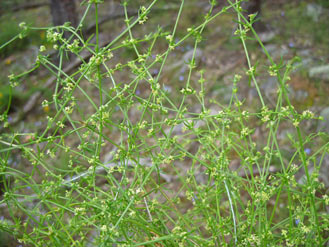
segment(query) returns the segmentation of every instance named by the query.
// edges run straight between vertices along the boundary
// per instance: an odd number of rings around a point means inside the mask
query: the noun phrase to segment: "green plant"
[[[1,22],[0,27],[0,44],[4,44],[8,41],[13,37],[20,33],[20,29],[17,25],[13,25],[12,21],[8,21],[6,22]],[[24,48],[28,45],[29,41],[26,37],[21,39],[16,39],[11,42],[7,46],[0,50],[0,57],[3,58],[16,51],[22,50]]]
[[[324,0],[318,0],[317,2],[321,5],[326,8],[329,8],[329,2]]]
[[[141,6],[137,18],[129,18],[127,9],[128,1],[123,2],[126,28],[107,44],[101,40],[98,23],[101,0],[87,2],[81,25],[93,5],[96,24],[95,41],[82,37],[79,31],[66,24],[56,28],[47,28],[47,38],[58,51],[60,61],[53,61],[46,55],[47,47],[40,45],[40,54],[31,71],[44,67],[56,76],[52,97],[43,100],[42,106],[47,115],[47,121],[37,133],[17,132],[8,119],[7,111],[0,117],[5,128],[0,140],[0,176],[13,176],[14,182],[5,181],[1,207],[6,205],[12,225],[2,225],[2,229],[11,230],[20,242],[35,246],[154,246],[321,246],[327,241],[328,215],[324,212],[329,200],[318,178],[323,159],[328,151],[328,143],[321,144],[310,156],[306,154],[306,147],[317,142],[325,133],[308,133],[303,131],[303,122],[317,118],[311,111],[297,112],[290,102],[287,84],[296,59],[286,62],[274,61],[252,27],[253,17],[249,21],[243,16],[240,1],[230,2],[220,10],[215,10],[216,1],[211,1],[201,22],[187,29],[184,36],[176,40],[176,34],[187,3],[183,0],[179,2],[173,28],[148,30],[146,34],[141,33],[152,19],[152,11],[160,1],[154,0],[147,6]],[[225,106],[220,99],[210,98],[207,68],[197,67],[195,56],[198,47],[205,39],[203,32],[207,25],[228,12],[235,12],[237,24],[235,34],[240,40],[247,63],[246,70],[231,76],[233,87],[229,103]],[[268,58],[267,73],[278,80],[274,106],[267,102],[257,79],[258,68],[251,61],[247,45],[249,35],[253,35]],[[193,42],[193,56],[186,63],[187,69],[184,79],[178,90],[169,93],[163,82],[170,55],[185,41]],[[239,93],[240,87],[249,83],[257,91],[257,106],[249,106]],[[64,65],[66,51],[81,59],[81,65],[74,71],[67,71]],[[290,155],[285,155],[278,133],[287,126],[292,130],[288,135]],[[256,128],[262,128],[265,133],[256,143],[252,136]],[[10,75],[10,82],[13,88],[19,84],[20,75]],[[295,176],[301,170],[306,181],[298,183]],[[13,165],[12,156],[21,157],[20,165]],[[62,35],[65,30],[73,35],[67,41]],[[233,161],[240,163],[235,171],[231,166]],[[129,49],[123,58],[119,55]],[[84,56],[83,52],[89,52],[90,56]],[[22,24],[23,31],[29,28]]]
[[[22,15],[22,17],[17,19],[14,14],[9,12],[5,12],[5,14],[0,17],[0,58],[4,58],[15,53],[23,51],[31,44],[40,44],[40,42],[46,43],[44,36],[44,32],[42,30],[38,30],[38,32],[34,32],[33,29],[29,29],[28,26],[33,25],[40,24],[36,22],[33,15]],[[18,24],[20,23],[20,19],[24,19],[20,26]],[[4,7],[2,8],[6,9],[9,7]],[[15,4],[12,0],[12,4],[16,5]]]

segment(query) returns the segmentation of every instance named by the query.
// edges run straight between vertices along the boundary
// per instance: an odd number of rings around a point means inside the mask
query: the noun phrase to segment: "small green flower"
[[[41,45],[39,49],[40,52],[42,52],[46,51],[46,47],[43,45]]]

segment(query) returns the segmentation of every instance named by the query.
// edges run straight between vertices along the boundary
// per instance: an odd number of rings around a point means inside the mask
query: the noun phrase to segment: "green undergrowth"
[[[240,1],[228,1],[224,7],[218,7],[215,0],[200,8],[197,18],[189,19],[189,7],[199,1],[173,1],[176,7],[163,27],[160,14],[152,15],[154,9],[166,6],[166,1],[156,0],[140,6],[138,16],[128,16],[129,1],[123,1],[122,6],[126,15],[120,27],[112,29],[112,38],[104,44],[97,25],[93,37],[84,37],[79,30],[91,15],[98,24],[102,0],[89,0],[81,5],[86,10],[77,29],[67,24],[57,27],[33,27],[20,23],[21,36],[30,31],[46,32],[47,41],[41,43],[39,55],[29,71],[9,75],[10,85],[13,89],[22,85],[27,74],[47,70],[50,77],[55,76],[54,83],[46,88],[52,95],[45,94],[33,110],[47,120],[32,124],[33,118],[28,115],[19,128],[12,123],[11,103],[15,105],[11,93],[1,116],[0,157],[2,188],[0,205],[3,218],[0,222],[0,230],[9,233],[25,246],[324,246],[328,239],[329,218],[326,209],[329,203],[326,185],[318,178],[329,150],[328,134],[321,132],[309,132],[304,126],[321,119],[308,109],[299,113],[291,102],[287,84],[299,58],[286,61],[274,60],[267,51],[252,26],[255,15],[246,20]],[[229,75],[230,91],[216,96],[217,83],[225,83],[222,74],[215,81],[199,51],[205,44],[214,24],[227,19],[228,14],[233,16],[234,30],[230,31],[238,40],[246,68]],[[260,72],[277,79],[276,89],[271,102],[260,87]],[[268,60],[259,64],[250,57],[249,45],[255,46],[255,39]],[[249,99],[241,92],[246,88],[254,89],[255,97]],[[81,63],[70,71],[67,67],[78,58]],[[182,46],[192,53],[183,60]],[[71,33],[71,38],[63,39],[64,31]],[[57,58],[49,55],[53,49],[58,53]],[[10,43],[1,45],[4,50]]]
[[[285,14],[281,18],[285,19],[285,32],[282,34],[286,37],[291,37],[291,32],[298,34],[299,39],[293,40],[295,46],[300,46],[305,47],[310,45],[309,41],[310,42],[315,45],[319,47],[323,46],[322,49],[326,50],[328,49],[326,45],[329,41],[329,35],[327,35],[329,28],[327,24],[327,15],[328,9],[323,9],[321,13],[316,20],[311,16],[307,16],[307,10],[308,6],[306,2],[300,3],[291,3],[284,6],[284,12],[277,14],[280,15]]]

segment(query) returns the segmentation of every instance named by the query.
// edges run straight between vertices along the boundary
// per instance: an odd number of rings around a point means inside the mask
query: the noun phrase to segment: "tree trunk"
[[[75,6],[75,0],[50,0],[50,11],[51,13],[54,26],[58,26],[62,25],[66,22],[70,22],[72,27],[77,27],[78,23],[78,17]],[[71,35],[71,33],[67,31],[65,31],[63,37],[68,40]],[[70,60],[71,59],[73,54],[68,52],[68,56]],[[58,59],[54,59],[56,64],[59,62]]]
[[[51,16],[52,14],[53,24],[56,26],[64,24],[66,22],[70,22],[73,27],[76,27],[78,23],[78,20],[75,5],[75,1],[73,0],[50,0]]]
[[[258,13],[259,16],[261,12],[261,0],[252,0],[252,2],[251,0],[247,9],[248,15],[251,14]]]
[[[249,1],[246,8],[247,12],[246,14],[248,15],[252,14],[256,14],[257,12],[256,19],[261,18],[261,0],[249,0]],[[259,20],[253,24],[254,29],[259,32],[261,32],[266,31],[266,27],[264,23]]]

